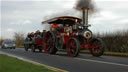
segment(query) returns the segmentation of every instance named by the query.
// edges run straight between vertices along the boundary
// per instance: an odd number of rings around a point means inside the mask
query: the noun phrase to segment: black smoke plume
[[[96,8],[95,3],[91,0],[78,0],[77,5],[76,3],[75,9],[80,10],[82,10],[82,8],[89,8],[89,14],[94,14],[92,13],[96,12]]]

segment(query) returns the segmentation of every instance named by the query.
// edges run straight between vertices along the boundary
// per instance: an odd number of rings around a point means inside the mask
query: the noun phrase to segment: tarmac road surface
[[[26,52],[23,48],[17,48],[15,49],[0,49],[0,52],[4,52],[7,53],[20,57],[34,61],[39,62],[39,63],[47,65],[58,68],[69,71],[70,72],[128,72],[128,58],[114,57],[107,56],[95,57],[92,56],[87,54],[81,54],[77,57],[71,57],[67,56],[66,52],[57,52],[57,54],[55,55],[51,55],[44,53],[45,52],[39,53],[40,52],[33,53],[30,51]]]

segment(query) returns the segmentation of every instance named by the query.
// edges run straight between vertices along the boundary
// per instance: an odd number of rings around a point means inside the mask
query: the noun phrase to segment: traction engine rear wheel
[[[102,55],[103,55],[104,51],[104,44],[102,40],[103,39],[97,38],[91,41],[91,46],[92,46],[96,47],[94,48],[89,49],[92,55],[98,57]]]
[[[80,43],[78,39],[76,38],[71,38],[70,40],[69,38],[68,44],[67,42],[66,49],[67,53],[69,56],[73,56],[74,57],[79,55],[80,49]]]
[[[43,44],[43,48],[45,52],[50,54],[54,54],[58,51],[57,50],[55,47],[55,36],[53,32],[48,32],[44,34]]]

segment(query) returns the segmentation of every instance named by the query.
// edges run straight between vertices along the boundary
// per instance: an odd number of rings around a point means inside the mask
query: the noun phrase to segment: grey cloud
[[[2,17],[1,15],[1,20],[2,26],[1,24],[2,30],[3,33],[5,30],[6,29],[11,28],[17,31],[22,31],[26,33],[28,32],[35,31],[38,29],[41,30],[45,29],[44,28],[41,24],[42,20],[45,20],[45,17],[48,16],[49,16],[57,12],[57,16],[68,15],[76,16],[79,17],[78,15],[81,13],[74,11],[76,10],[69,10],[72,8],[70,7],[68,9],[67,2],[69,6],[70,6],[68,1],[70,0],[63,1],[62,0],[58,1],[58,2],[54,0],[36,1],[28,1],[24,0],[26,1],[2,1],[1,11]],[[117,1],[96,1],[97,9],[98,7],[99,11],[98,13],[105,11],[109,11],[118,16],[120,18],[113,20],[111,20],[103,17],[97,16],[92,16],[90,19],[90,23],[92,23],[92,27],[91,28],[93,32],[102,32],[100,33],[107,31],[109,29],[114,30],[110,28],[119,29],[117,28],[121,26],[121,28],[123,28],[127,26],[127,24],[121,25],[123,24],[118,24],[118,21],[125,19],[128,19],[128,1],[124,2],[126,1],[115,2]],[[25,24],[13,25],[9,23],[13,22],[17,22],[19,20],[29,20],[33,22],[29,25],[30,24]],[[96,19],[94,18],[99,18],[101,19],[97,20],[97,24],[96,25],[96,20],[94,20],[93,24],[91,18]],[[72,2],[73,0],[69,1],[73,4],[76,2]],[[7,34],[2,33],[2,36],[4,36]],[[65,13],[65,14],[62,13],[66,12]],[[75,0],[73,1],[77,1]],[[54,17],[53,15],[52,17]],[[11,35],[10,33],[9,35]]]

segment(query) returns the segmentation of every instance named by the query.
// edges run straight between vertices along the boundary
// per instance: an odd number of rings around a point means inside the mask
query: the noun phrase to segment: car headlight
[[[6,44],[4,44],[4,46],[9,46]]]
[[[15,44],[12,45],[15,46]]]
[[[85,31],[84,33],[84,37],[88,39],[92,37],[92,32],[90,31]]]

